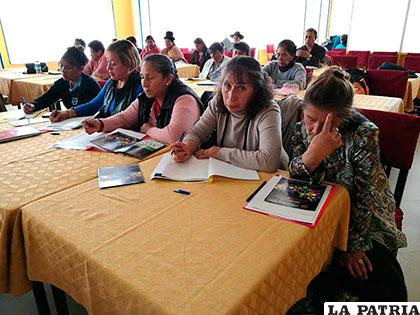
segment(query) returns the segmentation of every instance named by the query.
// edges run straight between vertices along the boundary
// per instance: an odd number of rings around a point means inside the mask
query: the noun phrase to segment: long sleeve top
[[[158,46],[155,45],[153,48],[149,49],[147,46],[145,47],[144,48],[140,54],[140,58],[142,59],[146,56],[150,54],[157,54],[161,52],[161,51]]]
[[[80,104],[88,102],[97,96],[100,90],[98,83],[91,77],[82,73],[76,86],[70,89],[70,83],[62,78],[54,82],[53,86],[41,96],[32,101],[35,106],[35,110],[39,110],[47,107],[60,99],[62,100],[66,108],[71,108]]]
[[[169,57],[171,60],[176,61],[183,61],[186,63],[188,63],[185,58],[183,53],[182,52],[177,46],[172,46],[168,51],[168,48],[164,48],[161,52],[163,54]]]
[[[203,69],[200,74],[199,77],[203,79],[208,79],[216,83],[221,75],[224,66],[232,59],[224,55],[222,62],[220,63],[216,63],[216,61],[212,58],[211,58],[205,62]]]
[[[263,67],[263,71],[265,71],[271,78],[276,86],[280,88],[286,83],[291,83],[298,84],[300,89],[304,89],[306,86],[306,72],[304,67],[300,63],[295,63],[293,67],[288,70],[284,72],[281,72],[277,61],[272,61]]]
[[[106,80],[110,77],[109,73],[107,69],[107,60],[104,52],[104,54],[97,61],[92,58],[85,67],[83,71],[85,74],[90,75]]]
[[[268,108],[262,109],[253,119],[249,119],[245,113],[231,113],[227,111],[221,112],[217,109],[215,102],[211,101],[209,105],[199,120],[194,126],[191,132],[186,136],[185,140],[191,140],[195,142],[200,146],[204,143],[209,140],[214,130],[216,130],[217,136],[217,143],[220,148],[219,153],[219,159],[240,167],[262,171],[273,172],[279,168],[286,169],[289,160],[287,154],[282,147],[281,124],[281,115],[278,105],[273,101],[269,104]]]
[[[320,67],[320,66],[324,59],[326,50],[321,46],[315,43],[310,52],[311,56],[309,60],[301,57],[296,57],[296,62],[300,63],[304,66],[309,66]],[[308,51],[308,49],[305,45],[301,47],[297,50],[303,50]]]
[[[149,137],[156,139],[157,141],[169,144],[176,142],[183,132],[189,132],[194,124],[200,118],[200,111],[196,100],[190,95],[181,95],[175,102],[170,122],[165,128],[156,128],[156,119],[158,115],[160,107],[159,103],[157,101],[153,104],[148,124],[152,126],[146,133]],[[109,118],[103,120],[105,132],[121,128],[135,130],[140,130],[141,126],[138,125],[138,121],[139,103],[137,98],[127,109]]]
[[[292,140],[293,146],[293,158],[290,164],[289,169],[291,176],[302,179],[309,180],[314,183],[319,183],[324,180],[337,183],[342,185],[349,191],[351,202],[351,207],[348,246],[348,251],[353,252],[359,250],[370,250],[372,246],[372,240],[379,242],[394,253],[398,248],[407,246],[405,235],[396,228],[394,215],[396,207],[394,198],[389,186],[389,183],[380,161],[378,130],[376,126],[354,110],[352,115],[344,120],[339,128],[342,137],[343,145],[325,158],[323,162],[310,174],[307,170],[303,162],[302,156],[309,146],[311,139],[307,132],[303,121],[296,124],[296,133]]]

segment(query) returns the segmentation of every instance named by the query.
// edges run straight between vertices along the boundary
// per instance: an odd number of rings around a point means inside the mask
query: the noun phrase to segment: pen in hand
[[[185,131],[184,133],[183,131],[179,138],[177,142],[182,142],[184,138],[186,135]],[[169,153],[172,155],[173,155],[174,151],[173,150]]]

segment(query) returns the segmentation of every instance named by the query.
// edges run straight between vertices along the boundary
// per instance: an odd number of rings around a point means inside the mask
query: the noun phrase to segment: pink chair
[[[369,57],[368,68],[369,69],[376,69],[380,66],[385,62],[397,64],[397,60],[398,56],[396,55],[372,55]]]
[[[274,45],[270,44],[268,44],[266,45],[267,53],[273,53],[274,55]]]
[[[250,48],[250,57],[251,57],[255,58],[256,48]]]
[[[387,70],[369,69],[367,72],[369,90],[371,95],[387,96],[392,97],[397,97],[403,99],[405,95],[408,79],[408,71],[391,70]]]
[[[181,52],[185,54],[185,53],[189,51],[189,49],[187,48],[180,48]]]
[[[187,52],[183,52],[185,58],[188,63],[191,63],[192,61],[192,54],[194,54],[190,51],[185,51]]]
[[[420,55],[418,56],[407,56],[405,59],[404,63],[404,67],[409,70],[417,72],[420,72]]]
[[[332,55],[331,58],[331,64],[333,65],[337,65],[345,69],[357,67],[357,63],[358,57],[356,56],[348,56]]]
[[[229,56],[227,57],[232,57],[233,56],[233,52],[231,51],[224,51],[224,55]]]
[[[366,69],[368,65],[369,55],[370,55],[370,51],[349,51],[348,54],[348,56],[356,56],[357,58],[357,67],[359,68]]]
[[[394,56],[398,56],[398,52],[384,52],[378,51],[380,52],[373,52],[372,55],[381,55]]]

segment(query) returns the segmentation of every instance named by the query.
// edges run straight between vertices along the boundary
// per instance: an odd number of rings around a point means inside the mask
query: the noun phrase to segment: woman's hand
[[[357,279],[364,280],[368,280],[368,272],[372,272],[373,268],[371,263],[369,259],[362,250],[360,250],[352,253],[341,252],[339,261],[341,266],[345,266],[353,277]]]
[[[141,126],[140,131],[141,133],[145,133],[146,134],[148,130],[153,126],[149,125],[151,124],[145,123]]]
[[[322,129],[321,132],[314,136],[307,150],[303,155],[303,161],[307,169],[311,172],[316,169],[321,162],[329,155],[342,146],[342,137],[339,132],[338,128],[332,128],[333,113],[329,113],[327,116]]]
[[[76,116],[76,114],[74,110],[70,109],[71,110],[60,111],[56,111],[58,110],[53,111],[50,116],[50,121],[54,123],[54,122],[58,122],[63,120],[71,118]]]
[[[101,119],[87,119],[82,122],[84,128],[86,132],[86,133],[91,134],[95,132],[103,131],[100,129],[103,129],[103,123],[99,120]]]
[[[172,151],[172,155],[173,159],[177,162],[184,162],[191,158],[191,157],[196,150],[197,146],[195,142],[189,141],[185,141],[187,142],[177,142],[171,145],[170,147]]]
[[[23,108],[24,113],[26,114],[30,114],[34,111],[35,107],[36,106],[31,103],[24,103]]]
[[[212,157],[213,158],[217,158],[219,157],[219,153],[220,147],[216,146],[213,146],[208,149],[202,150],[198,150],[195,154],[195,156],[199,159],[203,159]]]

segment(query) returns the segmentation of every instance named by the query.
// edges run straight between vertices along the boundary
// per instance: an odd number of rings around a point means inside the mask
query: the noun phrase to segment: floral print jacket
[[[360,250],[366,251],[372,248],[372,240],[379,242],[394,253],[398,248],[407,246],[406,237],[402,232],[396,228],[394,216],[396,207],[394,198],[389,186],[388,180],[380,161],[378,128],[361,114],[353,110],[351,115],[343,121],[339,129],[342,136],[343,145],[328,156],[324,160],[310,175],[303,163],[302,156],[309,146],[311,139],[307,132],[303,121],[296,124],[296,132],[292,139],[293,158],[288,169],[292,177],[308,180],[314,183],[319,183],[324,180],[337,183],[345,187],[350,194],[351,206],[348,248],[349,253]]]

